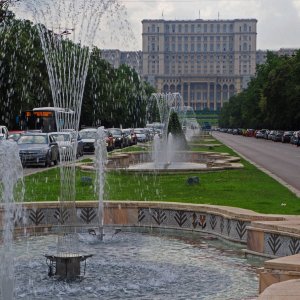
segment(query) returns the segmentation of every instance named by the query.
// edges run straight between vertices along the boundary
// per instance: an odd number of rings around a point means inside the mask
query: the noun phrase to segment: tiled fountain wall
[[[105,202],[105,218],[104,223],[109,225],[139,227],[168,228],[179,230],[198,231],[213,234],[221,237],[225,239],[245,244],[245,248],[258,254],[264,254],[268,256],[283,256],[295,254],[300,252],[300,235],[279,232],[257,228],[252,224],[256,221],[270,221],[283,220],[283,217],[274,217],[255,213],[251,211],[227,207],[204,205],[189,205],[173,203],[143,202],[113,202]],[[59,225],[68,225],[70,218],[70,214],[68,210],[62,211],[58,203],[30,203],[24,204],[24,208],[28,232],[42,230],[46,229],[50,230]],[[84,228],[94,227],[98,225],[97,216],[98,202],[76,202],[76,218],[77,226]],[[21,227],[21,220],[17,226]]]

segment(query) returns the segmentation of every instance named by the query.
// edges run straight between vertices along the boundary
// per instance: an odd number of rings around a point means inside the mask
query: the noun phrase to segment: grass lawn
[[[190,174],[179,173],[173,174],[164,174],[160,175],[156,174],[135,174],[124,171],[120,172],[108,172],[106,176],[105,199],[114,200],[164,201],[177,202],[222,205],[238,207],[254,210],[261,213],[284,214],[300,214],[300,199],[298,198],[287,189],[246,161],[242,159],[241,160],[245,167],[243,170],[231,170],[215,172],[197,172]],[[25,201],[57,201],[59,197],[60,183],[59,168],[53,168],[41,173],[25,177],[26,190]],[[84,172],[78,169],[76,170],[76,200],[96,200],[97,198],[94,193],[94,189],[92,185],[85,185],[81,183],[82,176],[87,176],[94,177],[94,173]],[[209,151],[206,146],[205,151],[225,152],[236,155],[232,150],[223,145]],[[194,185],[187,185],[187,179],[192,176],[198,176],[201,183]],[[195,152],[200,146],[196,145],[192,148]]]

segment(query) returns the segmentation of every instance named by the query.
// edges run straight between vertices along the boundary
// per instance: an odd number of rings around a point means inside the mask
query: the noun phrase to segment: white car
[[[55,141],[58,145],[61,158],[61,159],[66,160],[68,160],[72,159],[73,155],[73,151],[75,151],[76,155],[76,157],[79,157],[80,155],[75,147],[76,147],[75,141],[72,137],[72,136],[71,132],[53,132],[48,135],[52,136]]]

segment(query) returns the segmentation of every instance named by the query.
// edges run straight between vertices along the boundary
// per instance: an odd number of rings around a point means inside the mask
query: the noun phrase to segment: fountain
[[[77,140],[83,95],[88,69],[91,52],[97,31],[105,14],[111,15],[120,8],[118,2],[111,0],[92,0],[88,1],[82,0],[71,1],[67,0],[28,0],[26,6],[32,13],[33,19],[37,26],[46,62],[50,83],[54,107],[66,109],[56,114],[57,131],[75,130],[76,134],[72,151],[66,155],[60,154],[60,175],[61,179],[60,208],[57,214],[60,225],[56,254],[46,254],[46,258],[50,260],[50,269],[49,274],[68,278],[80,276],[80,262],[85,260],[92,255],[79,253],[78,246],[78,238],[76,222],[75,193],[75,167]],[[101,232],[99,236],[103,236],[102,215],[102,205],[99,199],[98,213]],[[101,171],[97,183],[103,184]],[[100,187],[99,195],[104,187]],[[102,143],[99,147],[103,147]]]
[[[3,244],[3,250],[0,255],[1,266],[0,271],[0,299],[10,300],[14,299],[15,269],[14,265],[15,255],[13,248],[13,239],[15,224],[21,225],[23,216],[22,213],[22,206],[16,202],[22,202],[24,192],[22,179],[23,177],[23,170],[19,155],[19,149],[15,142],[7,141],[1,141],[0,146],[0,220],[2,219],[0,240]]]
[[[187,171],[185,172],[212,170],[219,170],[223,168],[240,168],[240,164],[233,165],[230,157],[222,154],[206,153],[195,153],[188,151],[186,141],[192,139],[195,135],[199,134],[200,129],[193,109],[183,105],[183,101],[180,93],[154,93],[149,101],[156,101],[160,117],[160,121],[163,125],[163,132],[161,137],[155,134],[152,146],[152,155],[151,159],[145,155],[141,157],[135,157],[131,154],[132,165],[126,165],[127,171],[138,172],[178,172]],[[167,133],[171,115],[175,116],[172,121],[176,123],[175,127],[184,128],[185,138],[178,134]]]

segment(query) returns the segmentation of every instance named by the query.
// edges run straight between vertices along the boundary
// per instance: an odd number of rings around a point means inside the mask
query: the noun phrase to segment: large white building
[[[224,102],[247,86],[250,79],[255,73],[256,65],[256,31],[257,19],[211,20],[167,20],[159,19],[157,20],[142,20],[143,30],[142,62],[144,78],[161,92],[180,92],[183,96],[184,105],[192,106],[195,110],[211,109],[209,110],[217,110],[221,108]]]

